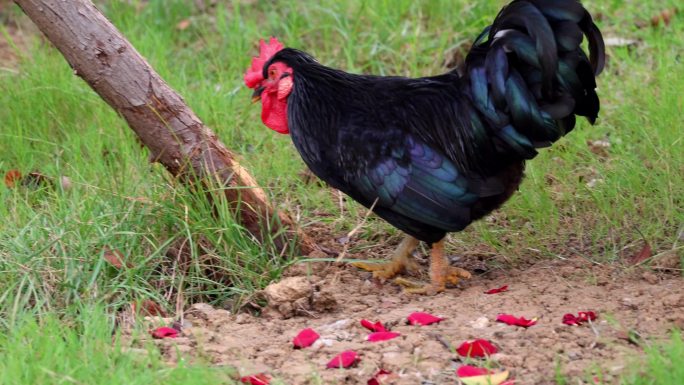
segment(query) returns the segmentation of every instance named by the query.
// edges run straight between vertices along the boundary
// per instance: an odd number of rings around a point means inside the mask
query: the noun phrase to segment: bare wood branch
[[[270,205],[266,195],[253,178],[237,161],[234,156],[220,141],[214,132],[204,125],[178,93],[169,87],[110,21],[88,0],[14,0],[19,6],[63,55],[76,74],[89,84],[103,99],[123,117],[150,151],[150,160],[161,163],[171,174],[188,183],[198,179],[214,186],[217,181],[228,188],[223,189],[229,202],[234,202],[234,207],[243,226],[261,241],[270,234],[282,234],[278,238],[279,247],[285,247],[287,241],[298,235],[300,252],[307,254],[315,249],[314,243],[297,230],[292,220],[285,214],[274,210]],[[279,220],[272,221],[275,215]]]

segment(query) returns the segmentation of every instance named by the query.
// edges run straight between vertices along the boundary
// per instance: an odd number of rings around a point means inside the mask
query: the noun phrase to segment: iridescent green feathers
[[[528,0],[519,0],[511,3],[501,11],[491,26],[487,28],[476,42],[466,60],[466,76],[470,82],[470,97],[475,107],[491,128],[488,134],[497,136],[503,144],[498,150],[503,153],[511,151],[523,159],[530,159],[537,154],[536,148],[548,146],[575,127],[575,115],[586,116],[593,124],[599,112],[599,100],[595,92],[595,76],[601,72],[605,62],[604,44],[600,33],[588,13],[578,1]],[[588,37],[590,58],[583,52],[581,45],[584,36]]]

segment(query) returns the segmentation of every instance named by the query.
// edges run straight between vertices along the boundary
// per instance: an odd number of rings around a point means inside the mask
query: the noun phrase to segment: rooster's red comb
[[[264,40],[260,40],[260,52],[258,57],[253,57],[251,66],[247,71],[244,76],[245,85],[250,88],[256,88],[261,81],[264,80],[263,75],[263,66],[269,59],[284,47],[275,37],[271,37],[267,44]]]

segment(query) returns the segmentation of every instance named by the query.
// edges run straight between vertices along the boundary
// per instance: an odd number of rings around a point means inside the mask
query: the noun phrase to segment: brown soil
[[[369,274],[351,267],[320,263],[295,266],[284,280],[264,291],[269,304],[259,317],[244,313],[235,315],[205,304],[196,304],[185,312],[182,337],[155,341],[166,358],[173,363],[182,356],[186,359],[204,359],[216,365],[235,366],[242,375],[266,372],[291,384],[365,384],[380,368],[396,373],[387,384],[456,384],[455,369],[463,363],[452,350],[465,340],[483,338],[491,340],[499,349],[489,363],[511,370],[517,385],[554,383],[556,370],[572,378],[589,379],[599,372],[606,383],[614,381],[642,351],[644,345],[666,336],[672,327],[684,328],[684,288],[681,277],[617,265],[598,265],[577,257],[572,260],[542,261],[522,269],[496,270],[487,272],[433,297],[404,295],[395,285],[374,283]],[[359,326],[359,319],[381,320],[402,335],[397,339],[375,343],[365,342],[368,331]],[[343,370],[326,370],[325,365],[334,355],[345,350],[356,350],[362,359],[355,368]],[[596,311],[599,317],[592,325],[568,326],[561,323],[563,314],[588,310]],[[294,351],[291,341],[298,331],[309,326],[322,336],[312,347]],[[447,318],[439,324],[421,327],[406,325],[406,316],[415,311],[423,311]],[[539,317],[538,324],[526,329],[494,322],[498,313],[508,313],[529,318]],[[486,296],[483,291],[508,284],[509,292]]]
[[[37,35],[37,30],[30,21],[25,18],[15,19],[13,12],[13,2],[8,0],[0,0],[0,22],[6,30],[7,36],[0,34],[0,71],[16,72],[22,55],[26,55],[32,36]]]

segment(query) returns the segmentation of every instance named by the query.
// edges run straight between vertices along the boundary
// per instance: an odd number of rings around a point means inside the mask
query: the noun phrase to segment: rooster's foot
[[[469,272],[461,268],[449,266],[444,255],[444,241],[443,240],[433,244],[430,256],[430,273],[431,283],[425,284],[415,282],[401,278],[397,278],[394,282],[405,287],[404,292],[411,294],[416,294],[433,295],[444,291],[447,283],[456,284],[463,278],[468,279],[472,276]]]
[[[408,235],[401,243],[395,251],[391,261],[386,263],[377,263],[355,262],[350,264],[364,270],[373,272],[373,277],[385,280],[395,277],[398,274],[405,271],[412,272],[418,271],[419,267],[415,260],[410,256],[418,244],[418,240]]]

